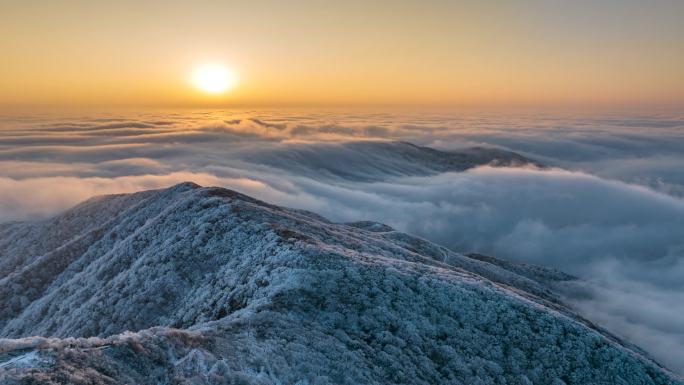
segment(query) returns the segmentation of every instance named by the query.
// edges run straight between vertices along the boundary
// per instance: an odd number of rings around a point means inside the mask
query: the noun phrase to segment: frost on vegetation
[[[0,383],[177,384],[357,384],[362,383],[423,384],[676,384],[679,380],[640,352],[597,329],[566,309],[552,290],[553,283],[573,279],[561,273],[532,266],[515,265],[489,257],[460,254],[377,223],[334,224],[314,214],[274,206],[225,189],[203,188],[188,182],[169,189],[91,199],[62,215],[44,222],[10,224],[0,228],[0,342]]]

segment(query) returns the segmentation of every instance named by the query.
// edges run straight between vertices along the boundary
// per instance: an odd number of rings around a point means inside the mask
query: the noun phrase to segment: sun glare
[[[229,90],[235,86],[236,80],[233,72],[226,67],[214,64],[200,66],[194,73],[193,78],[193,84],[199,89],[205,92],[215,94],[219,94]]]

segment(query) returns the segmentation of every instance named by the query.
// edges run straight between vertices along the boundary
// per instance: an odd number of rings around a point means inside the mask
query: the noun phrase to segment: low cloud
[[[129,193],[145,190],[163,188],[187,181],[193,181],[201,185],[210,186],[226,185],[231,186],[238,190],[251,190],[260,183],[246,178],[220,178],[214,175],[203,173],[181,172],[175,172],[162,175],[147,175],[125,176],[111,178],[95,177],[51,177],[29,178],[21,180],[0,177],[0,217],[4,222],[9,221],[46,218],[59,213],[93,196],[106,194]]]
[[[169,186],[184,181],[227,187],[274,203],[314,211],[336,221],[377,220],[461,251],[474,251],[516,261],[551,266],[582,277],[586,296],[572,296],[568,300],[585,316],[638,344],[671,368],[684,373],[684,202],[684,149],[682,117],[652,116],[633,118],[568,118],[529,116],[419,116],[306,114],[209,112],[189,115],[168,114],[61,121],[48,118],[3,119],[0,137],[0,221],[47,218],[93,195],[129,192]],[[553,166],[548,169],[479,167],[465,172],[436,173],[401,153],[384,153],[377,148],[335,145],[332,141],[402,140],[449,150],[479,145],[513,150]],[[338,172],[332,176],[319,169],[334,166]]]

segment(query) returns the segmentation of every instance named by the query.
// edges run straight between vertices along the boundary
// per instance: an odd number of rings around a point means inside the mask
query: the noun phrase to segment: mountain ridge
[[[443,150],[402,141],[375,141],[362,140],[342,143],[324,143],[300,145],[288,144],[286,148],[274,149],[245,154],[242,159],[249,162],[287,171],[297,175],[314,175],[318,178],[346,180],[360,182],[373,182],[397,177],[434,175],[445,172],[461,172],[480,166],[513,167],[521,166],[544,167],[542,163],[511,151],[497,148],[476,146],[450,150]]]
[[[238,380],[250,383],[306,382],[311,383],[418,383],[455,382],[580,383],[617,376],[626,377],[624,383],[678,383],[675,377],[638,351],[594,327],[567,309],[544,280],[573,279],[516,265],[518,271],[452,251],[419,238],[370,222],[347,224],[333,223],[311,212],[282,208],[230,190],[185,183],[166,189],[93,198],[52,219],[37,223],[13,223],[0,229],[0,308],[9,309],[0,320],[0,379],[9,383],[26,379],[54,381],[61,376],[84,376],[94,382],[179,383],[233,383]],[[505,358],[516,354],[516,363]]]

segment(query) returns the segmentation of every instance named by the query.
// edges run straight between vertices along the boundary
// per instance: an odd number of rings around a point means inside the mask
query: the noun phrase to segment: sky
[[[6,0],[0,2],[0,108],[45,107],[160,106],[168,107],[217,106],[351,105],[486,106],[678,107],[684,105],[684,51],[682,47],[684,2],[673,0],[615,0],[425,1],[283,1],[152,0],[148,1]],[[205,63],[219,63],[234,71],[238,86],[222,95],[209,95],[197,90],[189,80],[194,70]]]

